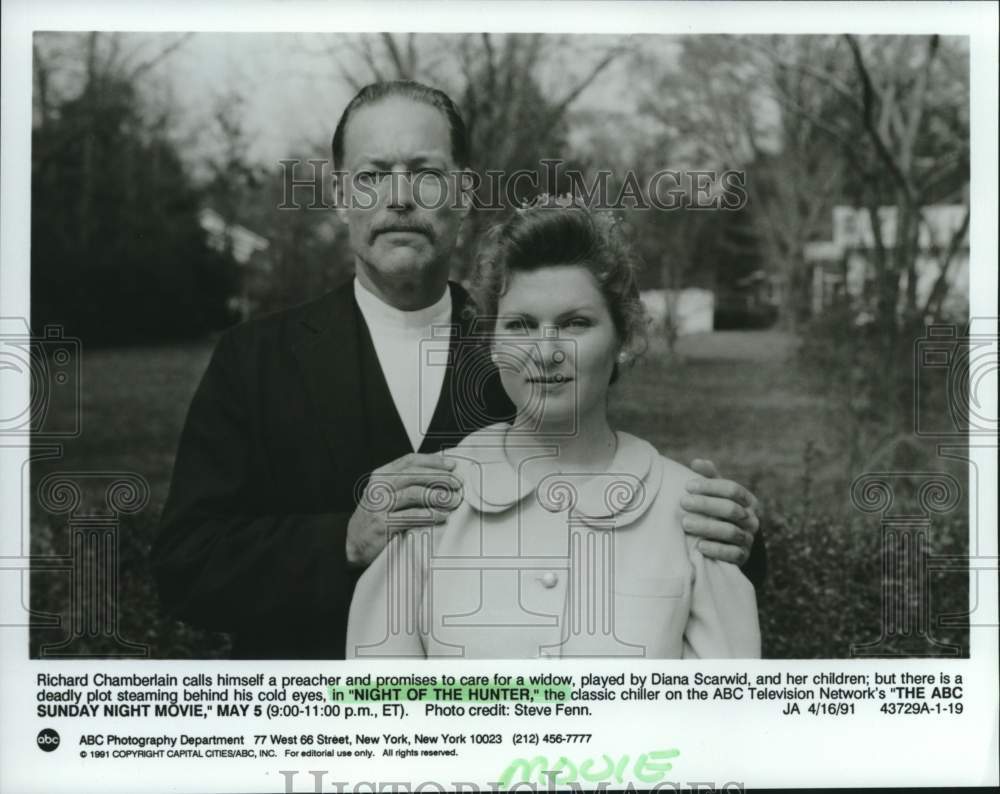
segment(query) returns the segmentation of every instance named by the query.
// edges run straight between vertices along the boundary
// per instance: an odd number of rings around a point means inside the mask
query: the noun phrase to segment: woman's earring
[[[618,353],[617,357],[617,361],[619,364],[623,364],[627,363],[629,359],[629,354],[623,350]]]

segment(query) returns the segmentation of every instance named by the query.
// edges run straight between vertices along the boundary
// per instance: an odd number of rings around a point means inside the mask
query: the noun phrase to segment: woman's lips
[[[574,379],[568,376],[556,375],[557,376],[542,378],[527,378],[527,381],[532,384],[551,387],[563,385],[572,382]]]

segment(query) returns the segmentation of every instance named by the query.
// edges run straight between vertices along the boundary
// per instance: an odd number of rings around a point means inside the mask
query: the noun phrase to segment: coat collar
[[[568,512],[570,517],[590,525],[624,527],[641,517],[656,498],[662,481],[662,459],[652,445],[628,433],[617,431],[618,449],[607,472],[576,475],[565,473],[549,474],[536,484],[526,480],[504,452],[507,425],[497,423],[471,435],[456,448],[445,453],[457,460],[464,485],[464,498],[476,512],[501,513],[520,505],[524,508],[530,506],[529,497],[549,512]],[[521,447],[525,460],[557,456],[557,447]]]
[[[296,342],[296,347],[314,342],[317,335],[321,337],[330,332],[340,333],[345,330],[356,304],[352,278],[319,298],[298,308],[298,321],[302,331],[301,339]],[[458,325],[462,332],[468,335],[475,319],[475,305],[467,291],[459,283],[447,282],[451,293],[453,322]]]

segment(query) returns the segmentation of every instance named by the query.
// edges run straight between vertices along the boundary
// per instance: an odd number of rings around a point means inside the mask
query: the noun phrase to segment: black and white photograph
[[[996,679],[973,672],[996,655],[996,75],[979,72],[997,9],[958,3],[962,24],[921,24],[917,4],[816,4],[819,24],[780,22],[776,3],[720,29],[708,4],[622,3],[624,33],[604,24],[616,4],[528,3],[507,27],[465,3],[429,3],[429,18],[325,6],[313,27],[302,4],[272,25],[222,4],[204,21],[100,22],[26,26],[26,3],[19,9],[17,97],[5,103],[4,147],[18,139],[17,193],[4,176],[5,294],[0,332],[4,517],[0,571],[5,659],[31,665],[29,734],[74,756],[97,712],[101,686],[170,689],[184,673],[253,690],[278,670],[323,693],[326,731],[342,731],[363,764],[358,718],[444,719],[480,715],[504,759],[540,731],[599,723],[601,691],[634,684],[634,699],[677,699],[673,720],[693,713],[699,764],[711,743],[701,732],[744,697],[769,716],[736,718],[740,734],[761,718],[846,733],[857,708],[875,734],[900,724],[911,700],[929,710],[905,723],[907,733],[946,719],[997,719]],[[628,785],[668,780],[686,752],[653,742],[616,762],[597,746],[543,750],[499,765],[502,784]],[[308,790],[325,760],[267,755],[274,728],[248,719],[261,745],[236,778],[212,777],[213,790]],[[295,712],[214,704],[186,712],[240,730],[222,715],[290,718]],[[419,710],[391,687],[449,685]],[[744,785],[831,785],[787,772]],[[364,779],[458,780],[415,772],[375,774]],[[509,737],[490,716],[534,719]],[[400,770],[434,769],[386,747]],[[877,21],[832,25],[837,7]],[[890,763],[876,785],[914,780]],[[572,7],[595,10],[585,31],[572,21]],[[91,776],[104,748],[78,753]],[[669,24],[687,5],[702,25]],[[821,690],[818,703],[794,684],[853,687]],[[712,787],[737,780],[731,758]],[[977,766],[962,781],[994,778]],[[495,704],[462,709],[444,700]]]
[[[55,401],[37,427],[80,426],[59,457],[33,461],[32,553],[37,559],[81,553],[120,570],[107,623],[68,635],[69,580],[45,565],[34,576],[31,610],[64,616],[31,632],[37,656],[145,654],[159,658],[343,658],[352,596],[359,639],[386,629],[390,538],[446,544],[427,556],[463,558],[462,567],[438,572],[437,620],[464,613],[485,634],[474,655],[530,657],[569,638],[569,602],[594,596],[613,608],[592,618],[638,632],[621,652],[680,657],[688,627],[707,644],[694,655],[783,658],[968,655],[968,569],[906,570],[903,555],[958,559],[967,554],[967,461],[937,455],[938,434],[979,428],[980,415],[963,415],[960,377],[993,363],[969,339],[969,46],[960,38],[932,36],[700,36],[136,34],[89,32],[35,34],[32,148],[32,324],[58,332],[39,351],[77,343],[77,401]],[[74,515],[97,509],[118,480],[72,482],[59,471],[121,471],[120,487],[145,504],[119,511],[110,561],[98,542],[68,549]],[[896,539],[880,528],[901,507],[927,522]],[[615,564],[569,555],[605,542]],[[417,589],[392,604],[419,616]],[[575,537],[571,517],[595,518]],[[894,608],[907,616],[898,626],[882,620]]]

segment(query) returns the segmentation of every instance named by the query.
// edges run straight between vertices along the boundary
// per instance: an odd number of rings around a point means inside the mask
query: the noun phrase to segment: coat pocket
[[[614,582],[614,632],[618,640],[640,648],[640,655],[650,658],[680,658],[682,651],[682,640],[689,610],[689,599],[685,598],[687,578],[682,577],[635,577]]]

